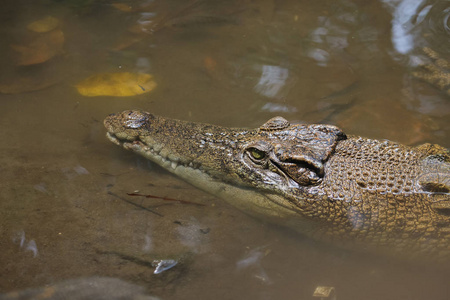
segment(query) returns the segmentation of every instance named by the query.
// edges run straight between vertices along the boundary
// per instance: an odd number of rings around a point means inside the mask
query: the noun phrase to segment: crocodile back
[[[319,223],[315,234],[324,239],[346,246],[356,244],[364,247],[369,245],[381,252],[387,251],[409,256],[428,254],[434,255],[436,259],[450,261],[450,192],[450,165],[447,152],[441,147],[430,145],[424,145],[417,147],[409,147],[387,141],[381,141],[359,138],[351,138],[340,143],[327,164],[323,182],[318,186],[308,189],[305,214]],[[321,223],[327,223],[325,227]]]

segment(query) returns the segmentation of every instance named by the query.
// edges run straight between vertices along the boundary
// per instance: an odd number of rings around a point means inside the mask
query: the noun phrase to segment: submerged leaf
[[[22,65],[22,66],[38,64],[45,62],[57,55],[62,53],[63,46],[64,42],[64,35],[62,31],[57,29],[50,32],[42,34],[38,36],[33,40],[25,44],[19,45],[11,45],[12,49],[17,52],[17,65]]]
[[[68,65],[65,60],[55,60],[47,63],[23,68],[5,69],[5,75],[0,81],[0,93],[7,94],[15,94],[24,93],[41,90],[57,84],[64,80],[69,75],[67,71]]]
[[[61,59],[56,59],[43,64],[18,68],[10,68],[13,66],[4,65],[5,70],[4,71],[5,76],[0,79],[0,94],[17,94],[38,91],[55,85],[66,79],[69,74],[67,71],[70,65],[68,61]]]
[[[156,84],[153,79],[153,76],[149,74],[124,72],[122,73],[103,73],[94,75],[80,82],[77,86],[78,92],[82,95],[91,97],[96,96],[130,96],[137,95],[149,92],[155,88]]]
[[[59,79],[57,78],[53,78],[49,79],[45,78],[27,77],[19,77],[8,83],[0,83],[0,93],[5,94],[16,94],[23,93],[40,90],[44,89],[58,83]]]
[[[39,33],[43,33],[51,31],[55,29],[59,26],[59,20],[51,16],[48,16],[44,18],[28,24],[27,28],[32,31],[35,32]]]
[[[129,34],[125,36],[123,36],[121,37],[118,42],[117,45],[112,48],[112,50],[117,51],[123,50],[141,41],[145,36],[137,34]]]
[[[122,3],[113,3],[110,5],[117,9],[123,12],[131,12],[133,11],[133,7],[129,5]]]
[[[133,5],[127,4],[120,2],[116,2],[111,4],[111,6],[122,12],[141,12],[139,11],[147,12],[153,10],[157,4],[155,2],[151,1],[146,1],[148,2],[138,3],[133,3]]]

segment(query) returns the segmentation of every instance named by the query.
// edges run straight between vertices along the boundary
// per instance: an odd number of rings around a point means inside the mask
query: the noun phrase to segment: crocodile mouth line
[[[206,174],[208,173],[198,164],[192,161],[188,162],[183,162],[180,158],[175,156],[171,154],[163,155],[162,152],[163,147],[157,147],[146,144],[138,138],[133,141],[125,141],[120,139],[113,133],[107,131],[107,138],[114,143],[126,149],[140,154],[145,157],[150,159],[164,168],[169,170],[173,172],[180,167],[201,171]]]

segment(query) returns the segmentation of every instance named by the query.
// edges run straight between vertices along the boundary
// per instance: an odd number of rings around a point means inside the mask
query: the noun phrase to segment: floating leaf
[[[59,20],[51,16],[48,16],[44,18],[28,24],[27,28],[32,31],[35,32],[39,33],[43,33],[51,31],[55,29],[59,26]]]
[[[94,75],[80,82],[77,86],[78,92],[82,95],[91,97],[96,96],[130,96],[137,95],[149,92],[155,88],[156,84],[153,80],[153,76],[149,74],[124,72],[122,73],[103,73]]]
[[[28,43],[23,45],[11,45],[12,49],[17,52],[17,64],[22,66],[29,65],[39,64],[44,62],[59,54],[61,54],[64,42],[64,35],[62,31],[57,29],[47,33],[40,34],[34,39]]]

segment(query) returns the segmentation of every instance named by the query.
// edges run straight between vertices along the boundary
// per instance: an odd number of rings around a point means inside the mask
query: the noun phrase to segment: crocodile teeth
[[[162,150],[162,146],[160,145],[155,145],[154,144],[153,149],[156,153],[158,153]]]
[[[179,157],[173,154],[168,154],[167,158],[171,161],[176,162],[178,162],[180,160]]]
[[[171,162],[171,166],[174,170],[177,166],[177,163],[175,162]]]

